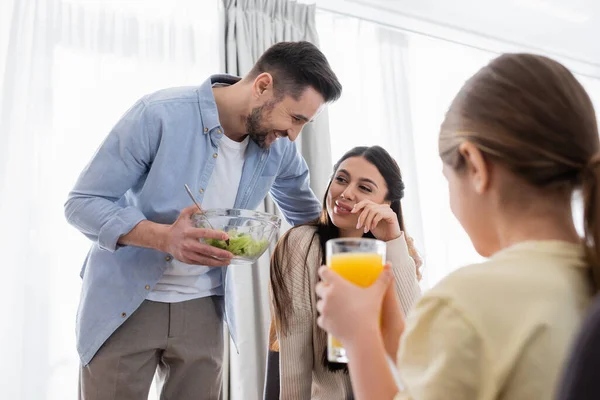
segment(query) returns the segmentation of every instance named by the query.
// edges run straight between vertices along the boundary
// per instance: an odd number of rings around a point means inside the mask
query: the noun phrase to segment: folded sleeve
[[[65,204],[65,214],[67,221],[90,239],[98,243],[100,248],[113,252],[118,248],[118,239],[129,232],[140,222],[146,218],[140,209],[133,206],[123,207],[116,203],[125,193],[139,182],[149,169],[160,140],[160,127],[144,102],[140,100],[123,116],[110,133],[79,177]]]

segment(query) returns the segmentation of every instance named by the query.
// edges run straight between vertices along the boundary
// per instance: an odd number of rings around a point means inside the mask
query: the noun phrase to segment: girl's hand
[[[378,278],[370,287],[362,288],[346,280],[330,268],[324,266],[319,269],[319,274],[322,280],[316,285],[316,293],[319,298],[316,307],[320,315],[317,319],[317,324],[326,331],[330,333],[344,345],[358,340],[365,335],[380,334],[380,320],[383,300],[393,281],[393,276],[388,263],[383,270]]]

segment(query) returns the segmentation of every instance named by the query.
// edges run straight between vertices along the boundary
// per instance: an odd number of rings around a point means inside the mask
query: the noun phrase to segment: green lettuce
[[[212,239],[205,239],[206,244],[231,252],[235,256],[239,256],[251,258],[258,256],[269,246],[269,242],[267,239],[257,240],[253,239],[252,236],[246,233],[239,233],[234,230],[227,232],[229,239],[229,245],[224,240]]]

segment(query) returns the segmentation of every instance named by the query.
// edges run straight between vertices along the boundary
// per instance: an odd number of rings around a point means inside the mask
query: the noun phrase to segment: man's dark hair
[[[273,85],[276,96],[288,95],[297,100],[309,86],[321,94],[326,103],[336,101],[341,95],[342,87],[335,74],[332,70],[324,54],[314,45],[305,41],[299,42],[279,42],[265,51],[248,74],[248,78],[253,79],[262,73],[269,73],[274,79]]]

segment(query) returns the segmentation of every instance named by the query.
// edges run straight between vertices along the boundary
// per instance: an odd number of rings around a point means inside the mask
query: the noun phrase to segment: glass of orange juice
[[[375,239],[359,238],[341,238],[327,241],[326,246],[326,250],[327,266],[347,280],[361,287],[368,287],[375,281],[383,270],[386,257],[386,246],[385,242]],[[328,360],[331,362],[344,363],[348,362],[346,352],[341,343],[328,333]]]

